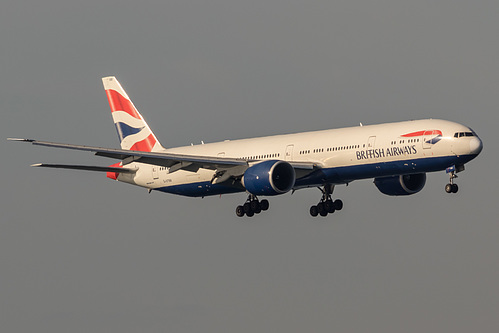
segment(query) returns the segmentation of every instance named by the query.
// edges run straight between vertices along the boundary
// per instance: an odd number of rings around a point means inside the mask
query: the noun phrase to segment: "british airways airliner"
[[[120,161],[109,166],[99,166],[56,164],[34,164],[35,167],[60,168],[106,172],[108,178],[157,191],[192,197],[200,197],[240,192],[247,192],[247,198],[244,204],[237,206],[236,215],[250,217],[270,208],[268,200],[258,198],[284,194],[299,189],[315,187],[322,191],[319,203],[310,207],[310,214],[314,217],[327,215],[343,208],[343,202],[339,199],[333,200],[332,196],[335,186],[349,183],[356,180],[373,178],[375,186],[385,195],[398,196],[415,194],[422,190],[426,181],[426,173],[446,170],[450,179],[445,188],[446,193],[456,193],[459,187],[454,182],[457,173],[464,170],[464,165],[476,157],[482,150],[482,141],[472,129],[458,123],[444,120],[430,119],[343,128],[211,143],[166,149],[160,143],[115,77],[104,77],[103,82],[122,149],[104,148],[43,141],[28,139],[8,139],[15,141],[29,142],[35,145],[86,151]]]

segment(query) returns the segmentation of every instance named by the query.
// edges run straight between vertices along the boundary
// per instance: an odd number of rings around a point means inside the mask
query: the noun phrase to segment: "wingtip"
[[[35,163],[37,164],[32,164],[31,167],[41,167],[42,165],[42,163]]]
[[[32,139],[16,138],[7,138],[8,141],[12,141],[25,142],[33,142],[36,141]]]

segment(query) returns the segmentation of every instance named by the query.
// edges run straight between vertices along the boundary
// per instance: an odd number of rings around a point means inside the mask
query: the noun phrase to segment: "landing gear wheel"
[[[447,193],[452,193],[453,184],[449,184],[451,183],[447,184],[446,183],[445,190]]]
[[[264,211],[265,211],[269,209],[269,201],[265,199],[264,199],[260,201],[261,210]]]
[[[239,217],[243,217],[245,213],[244,210],[243,206],[240,205],[236,207],[236,215]]]
[[[258,202],[258,206],[257,204],[254,210],[253,208],[252,211],[256,214],[257,214],[261,213],[262,209],[261,211],[261,207],[259,203]]]
[[[245,214],[249,217],[253,217],[255,213],[252,211],[248,212]]]
[[[457,193],[459,188],[458,189],[458,185],[456,184],[452,184],[452,193]]]
[[[332,200],[328,200],[324,202],[324,205],[327,213],[333,213],[335,212],[335,208],[334,204]]]
[[[327,212],[325,206],[323,202],[320,202],[317,206],[318,211],[321,216],[325,212],[327,216]]]
[[[249,217],[249,213],[252,212],[250,203],[248,202],[246,202],[243,206],[244,211]]]
[[[324,210],[325,211],[323,211],[319,213],[322,217],[326,217],[328,214],[328,212]]]
[[[342,200],[338,199],[337,198],[334,202],[334,206],[335,210],[342,210],[343,206],[343,204]]]
[[[253,212],[257,214],[261,212],[261,210],[260,203],[256,200],[254,200],[250,202],[250,207]]]
[[[311,206],[310,209],[310,215],[313,217],[317,217],[318,213],[318,209],[317,206],[313,205],[315,206]]]

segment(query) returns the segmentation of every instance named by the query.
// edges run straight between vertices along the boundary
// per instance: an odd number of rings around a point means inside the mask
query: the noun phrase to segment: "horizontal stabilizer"
[[[14,141],[27,142],[31,142],[36,141],[31,139],[15,138],[7,138],[8,141]]]
[[[107,167],[95,166],[77,165],[55,164],[44,164],[40,163],[38,164],[34,164],[30,166],[37,167],[55,168],[66,169],[81,170],[94,171],[103,172],[124,173],[134,173],[138,170],[136,169],[125,168],[119,167]]]

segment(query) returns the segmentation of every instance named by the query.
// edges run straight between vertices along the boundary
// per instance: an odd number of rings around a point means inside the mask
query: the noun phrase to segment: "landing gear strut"
[[[445,187],[445,191],[448,193],[457,193],[458,191],[458,185],[454,183],[454,179],[459,177],[455,174],[459,171],[463,171],[464,170],[464,166],[458,167],[452,166],[446,170],[449,175],[450,179],[450,181]]]
[[[343,208],[343,203],[339,198],[333,201],[331,195],[334,189],[334,185],[327,184],[322,188],[318,187],[322,193],[322,197],[319,203],[310,207],[310,212],[311,216],[315,217],[319,215],[323,217],[327,216],[327,215]]]
[[[457,193],[458,191],[458,185],[456,184],[454,184],[454,178],[455,178],[459,177],[455,174],[455,171],[451,171],[453,172],[450,172],[450,183],[446,184],[445,189],[446,192],[449,193]]]
[[[268,210],[269,206],[269,204],[268,200],[264,199],[260,201],[259,201],[257,197],[251,194],[247,196],[249,197],[248,198],[244,204],[236,207],[236,214],[238,217],[242,217],[245,215],[249,217],[251,217],[255,215],[255,214],[259,214],[260,212]]]

